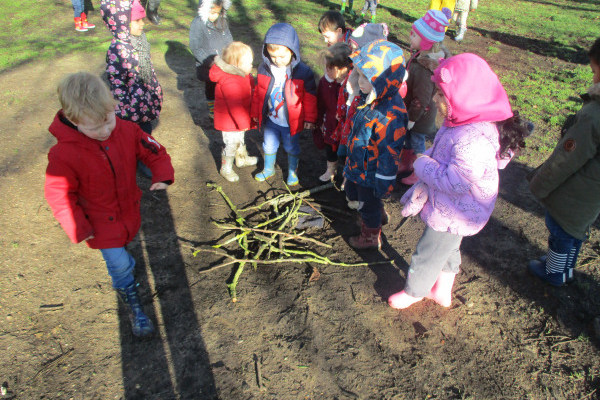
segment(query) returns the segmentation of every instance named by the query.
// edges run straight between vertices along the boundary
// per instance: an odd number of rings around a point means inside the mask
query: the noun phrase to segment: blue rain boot
[[[299,157],[294,155],[288,154],[288,173],[287,182],[286,182],[288,186],[294,186],[298,184],[299,180],[296,172],[297,172],[298,165],[299,161]]]
[[[573,280],[573,273],[572,268],[568,268],[567,263],[568,254],[557,253],[549,249],[546,258],[541,257],[540,259],[530,261],[528,265],[528,269],[530,273],[547,283],[553,286],[560,287]]]
[[[138,337],[148,336],[154,332],[154,328],[152,322],[145,314],[142,309],[142,308],[137,290],[137,283],[134,282],[125,288],[117,289],[117,293],[124,304],[128,306],[130,310],[129,314],[130,322],[131,320],[133,334]]]
[[[265,154],[264,159],[264,168],[262,172],[256,174],[255,179],[260,182],[264,181],[273,176],[275,173],[274,167],[276,159],[276,154]]]

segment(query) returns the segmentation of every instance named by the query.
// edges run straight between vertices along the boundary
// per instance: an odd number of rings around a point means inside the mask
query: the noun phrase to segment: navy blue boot
[[[143,311],[142,308],[137,290],[137,284],[135,282],[125,288],[116,290],[120,298],[130,309],[129,315],[132,326],[133,335],[140,337],[151,335],[154,331],[153,324]]]
[[[569,255],[565,254],[557,253],[549,249],[547,256],[543,256],[536,260],[529,261],[528,268],[529,272],[540,279],[549,284],[556,287],[560,287],[573,281],[573,269],[568,265]]]

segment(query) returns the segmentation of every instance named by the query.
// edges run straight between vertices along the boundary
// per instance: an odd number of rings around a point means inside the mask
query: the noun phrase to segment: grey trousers
[[[365,3],[361,12],[366,13],[368,9],[369,11],[370,9],[371,15],[376,16],[377,0],[365,0]]]
[[[424,297],[429,294],[441,271],[447,272],[458,273],[461,261],[461,257],[459,248],[463,237],[452,233],[436,231],[427,226],[420,239],[412,256],[404,291],[411,296],[416,297]]]

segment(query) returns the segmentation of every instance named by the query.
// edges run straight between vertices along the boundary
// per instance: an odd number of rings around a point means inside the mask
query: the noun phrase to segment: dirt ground
[[[395,263],[356,268],[319,266],[320,279],[309,282],[310,265],[280,264],[245,270],[239,283],[237,304],[231,302],[226,289],[230,268],[201,272],[220,262],[215,255],[192,256],[193,247],[214,243],[222,233],[209,222],[229,212],[219,195],[206,189],[207,181],[219,182],[237,204],[249,204],[269,188],[283,186],[281,169],[268,184],[253,181],[254,168],[241,170],[239,184],[226,183],[217,173],[221,143],[206,114],[202,85],[195,79],[193,61],[184,44],[170,41],[167,53],[152,55],[165,95],[164,110],[154,136],[171,152],[177,181],[166,193],[148,193],[149,180],[138,178],[144,193],[142,208],[144,222],[137,238],[128,246],[138,262],[136,272],[145,306],[158,328],[154,338],[140,341],[131,336],[128,320],[113,291],[100,253],[69,242],[42,197],[47,151],[55,141],[46,130],[58,107],[55,90],[59,78],[76,66],[102,74],[103,58],[82,53],[26,64],[0,75],[0,86],[9,89],[0,118],[0,130],[5,149],[0,156],[0,231],[2,285],[0,291],[0,347],[3,351],[0,379],[18,399],[383,399],[600,399],[600,342],[591,323],[600,313],[599,243],[597,228],[582,250],[574,284],[558,290],[534,281],[526,272],[527,261],[544,253],[547,238],[542,211],[529,192],[524,177],[531,168],[516,159],[501,174],[500,196],[492,219],[479,234],[462,241],[463,263],[455,285],[453,305],[447,310],[427,299],[400,313],[386,305],[387,296],[402,289],[408,263],[424,225],[415,217],[400,227],[400,197],[407,188],[400,185],[385,205],[392,220],[383,230],[384,244],[381,252],[356,252],[347,245],[348,236],[359,232],[354,220],[331,212],[332,223],[309,234],[334,246],[325,255],[347,262],[391,260]],[[490,62],[498,72],[519,66],[524,53],[516,46],[473,30],[461,46],[447,39],[453,52],[478,51],[493,43],[502,50]],[[316,186],[325,165],[325,154],[315,151],[310,136],[304,136],[299,174],[302,189]],[[346,210],[343,194],[331,190],[315,196],[316,202]],[[246,138],[251,154],[260,155],[261,135],[251,131]],[[534,61],[540,65],[568,62],[538,54]],[[240,26],[233,37],[244,33]]]

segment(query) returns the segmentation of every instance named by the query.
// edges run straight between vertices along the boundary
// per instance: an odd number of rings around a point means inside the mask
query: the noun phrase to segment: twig
[[[263,385],[262,384],[262,378],[261,369],[258,357],[254,352],[253,357],[255,366],[255,370],[257,383],[259,389],[262,389]]]
[[[284,232],[280,231],[263,229],[259,229],[247,227],[239,227],[228,225],[222,225],[218,224],[216,225],[224,229],[248,231],[258,232],[284,236],[291,239],[295,239],[307,241],[318,245],[324,247],[331,248],[332,246],[328,244],[319,241],[315,239],[302,236],[304,233],[296,234],[291,234]]]

